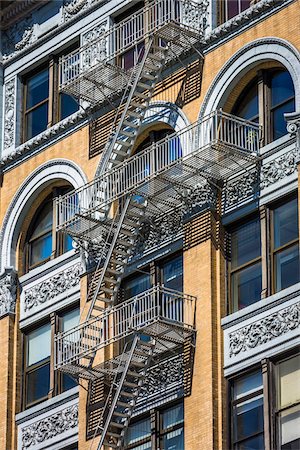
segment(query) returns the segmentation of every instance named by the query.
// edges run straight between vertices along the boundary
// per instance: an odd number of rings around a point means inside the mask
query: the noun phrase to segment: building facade
[[[0,372],[0,448],[8,450],[66,449],[187,450],[300,450],[300,312],[298,167],[300,150],[300,0],[159,0],[151,1],[113,0],[1,1],[0,82],[0,342],[2,353]]]

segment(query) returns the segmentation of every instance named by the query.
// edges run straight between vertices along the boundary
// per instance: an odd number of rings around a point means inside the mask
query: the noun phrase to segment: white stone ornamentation
[[[15,142],[15,120],[16,110],[15,106],[16,100],[16,82],[15,78],[5,83],[5,90],[4,113],[4,149],[7,149],[13,146]]]
[[[13,314],[15,310],[16,299],[17,287],[17,276],[15,271],[11,268],[7,268],[0,276],[0,318],[5,315],[11,313]]]
[[[245,352],[262,345],[291,331],[300,327],[300,303],[291,305],[287,308],[282,309],[260,320],[245,326],[229,334],[229,358],[236,356],[240,353]]]
[[[29,449],[45,442],[71,430],[78,426],[78,405],[72,405],[53,414],[43,419],[37,421],[27,426],[22,429],[22,449]]]
[[[82,272],[82,267],[80,262],[70,267],[39,283],[35,285],[31,288],[25,291],[24,300],[24,313],[31,309],[40,305],[48,302],[54,298],[70,289],[79,285],[80,281],[80,276]]]
[[[87,46],[87,48],[83,50],[82,55],[82,59],[83,69],[85,70],[104,60],[107,56],[107,40],[104,35],[106,31],[107,27],[107,21],[104,21],[82,35],[82,45],[91,44]],[[103,38],[100,37],[103,36]]]

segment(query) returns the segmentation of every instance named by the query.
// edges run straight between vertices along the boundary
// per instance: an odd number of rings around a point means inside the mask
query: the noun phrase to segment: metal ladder
[[[143,341],[140,335],[136,334],[132,340],[130,351],[127,351],[127,344],[122,355],[104,407],[99,422],[99,426],[96,431],[101,430],[101,438],[96,450],[100,450],[104,444],[116,450],[122,449],[125,433],[129,424],[135,405],[144,382],[146,373],[152,359],[155,347],[155,341]]]
[[[145,47],[142,61],[138,64],[136,72],[133,73],[133,81],[127,87],[128,94],[126,103],[115,132],[109,140],[104,150],[102,158],[96,175],[101,175],[107,170],[122,162],[125,158],[129,156],[135,142],[140,127],[153,94],[156,85],[160,77],[164,64],[168,47],[159,46],[155,44],[155,37],[150,37],[149,41]]]
[[[134,196],[130,196],[125,199],[124,205],[119,204],[118,208],[111,226],[109,230],[105,246],[109,247],[107,253],[104,252],[103,259],[99,260],[90,285],[87,300],[91,300],[86,319],[87,320],[97,316],[97,312],[102,311],[104,303],[111,305],[114,303],[125,267],[132,252],[135,243],[135,239],[145,210],[145,203],[138,203]]]

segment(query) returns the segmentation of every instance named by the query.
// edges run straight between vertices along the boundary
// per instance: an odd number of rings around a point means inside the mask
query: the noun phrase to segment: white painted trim
[[[7,267],[12,267],[16,268],[16,263],[15,259],[17,243],[21,226],[32,203],[39,195],[46,186],[57,180],[63,179],[64,181],[68,182],[75,188],[79,188],[87,182],[87,178],[79,166],[71,161],[64,159],[55,159],[47,162],[39,167],[31,174],[24,181],[14,196],[9,206],[3,221],[0,237],[0,273]]]

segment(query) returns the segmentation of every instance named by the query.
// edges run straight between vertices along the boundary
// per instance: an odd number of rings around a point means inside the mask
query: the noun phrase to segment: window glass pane
[[[286,288],[298,282],[299,282],[299,249],[297,244],[292,247],[282,251],[275,255],[276,285],[276,292]]]
[[[27,336],[27,365],[28,367],[36,363],[41,361],[50,356],[51,350],[51,330],[50,323],[48,323],[31,332]]]
[[[255,82],[246,88],[241,95],[238,100],[233,111],[234,114],[242,118],[249,120],[253,120],[258,117],[259,112],[258,99],[258,94],[257,81],[255,78]]]
[[[280,206],[274,210],[274,247],[275,249],[293,240],[298,238],[298,202],[297,198],[296,198]]]
[[[227,0],[227,20],[235,16],[239,13],[239,1],[237,0]]]
[[[61,120],[69,116],[79,110],[79,102],[71,96],[63,93],[61,94],[60,95],[60,120]]]
[[[151,429],[150,418],[146,418],[146,419],[134,423],[128,427],[125,437],[125,445],[128,445],[138,441],[142,439],[146,438],[151,435]]]
[[[261,299],[262,281],[262,274],[261,263],[259,263],[252,265],[233,274],[231,278],[232,288],[232,298],[233,308],[235,311],[242,308],[246,307],[260,300]]]
[[[297,447],[296,444],[300,444],[300,404],[294,407],[284,411],[280,415],[281,440],[281,444],[286,446],[281,448],[288,449],[294,449],[294,448],[298,450],[300,447]],[[289,444],[289,446],[286,445]]]
[[[287,406],[300,401],[300,354],[295,357],[289,359],[280,363],[278,367],[279,384],[278,403],[279,401],[278,407],[283,408]]]
[[[32,266],[50,257],[52,252],[52,232],[46,235],[45,235],[40,238],[33,241],[30,245],[30,266]]]
[[[26,403],[29,404],[44,398],[48,395],[50,384],[50,364],[48,363],[38,368],[27,374],[26,385],[27,388]]]
[[[63,332],[68,331],[73,328],[77,326],[79,324],[80,314],[79,308],[76,308],[76,309],[69,311],[63,315],[62,316],[62,330]]]
[[[265,446],[264,445],[264,435],[262,434],[259,435],[254,437],[246,440],[241,443],[238,444],[237,449],[238,450],[264,450]]]
[[[288,113],[296,111],[295,110],[295,104],[294,100],[292,100],[288,102],[277,108],[273,110],[272,115],[273,113],[273,137],[274,139],[278,139],[288,133],[286,128],[287,124],[285,119],[284,117],[284,113]]]
[[[35,225],[33,231],[30,238],[34,238],[42,234],[52,230],[53,218],[52,204],[53,203],[49,202],[39,211],[37,219],[35,221]]]
[[[162,428],[165,429],[170,428],[168,427],[173,426],[182,423],[184,419],[184,410],[183,403],[177,405],[162,412]]]
[[[262,374],[260,370],[259,371],[252,373],[241,378],[236,380],[234,384],[234,398],[235,400],[250,394],[260,389],[262,389],[263,380],[262,379]]]
[[[76,380],[69,376],[65,374],[62,374],[62,392],[64,392],[72,388],[77,386],[78,384]]]
[[[26,105],[26,109],[28,109],[48,98],[49,92],[49,76],[48,69],[46,69],[31,77],[27,81]]]
[[[260,223],[259,219],[255,219],[238,227],[238,228],[231,233],[231,255],[232,267],[233,269],[252,260],[257,257],[261,255]]]
[[[73,241],[70,235],[66,234],[64,236],[64,250],[65,252],[69,251],[73,249]]]
[[[281,71],[274,74],[271,79],[271,92],[272,106],[275,106],[280,103],[294,96],[294,87],[292,79],[288,71]]]
[[[162,266],[163,274],[163,283],[165,287],[176,290],[182,292],[183,290],[183,259],[181,255],[167,262]]]
[[[37,135],[43,131],[47,129],[48,119],[48,102],[46,102],[30,112],[26,115],[26,138],[29,139]]]
[[[150,280],[150,275],[148,274],[145,274],[138,276],[133,279],[125,281],[123,285],[124,290],[124,294],[125,300],[126,300],[145,291],[151,287]]]
[[[166,450],[184,450],[184,429],[182,428],[178,428],[180,429],[175,430],[164,435],[163,440],[163,449]]]
[[[262,396],[243,402],[245,403],[240,404],[235,407],[235,413],[234,430],[235,440],[241,440],[245,438],[249,437],[258,432],[263,432],[263,400]]]

